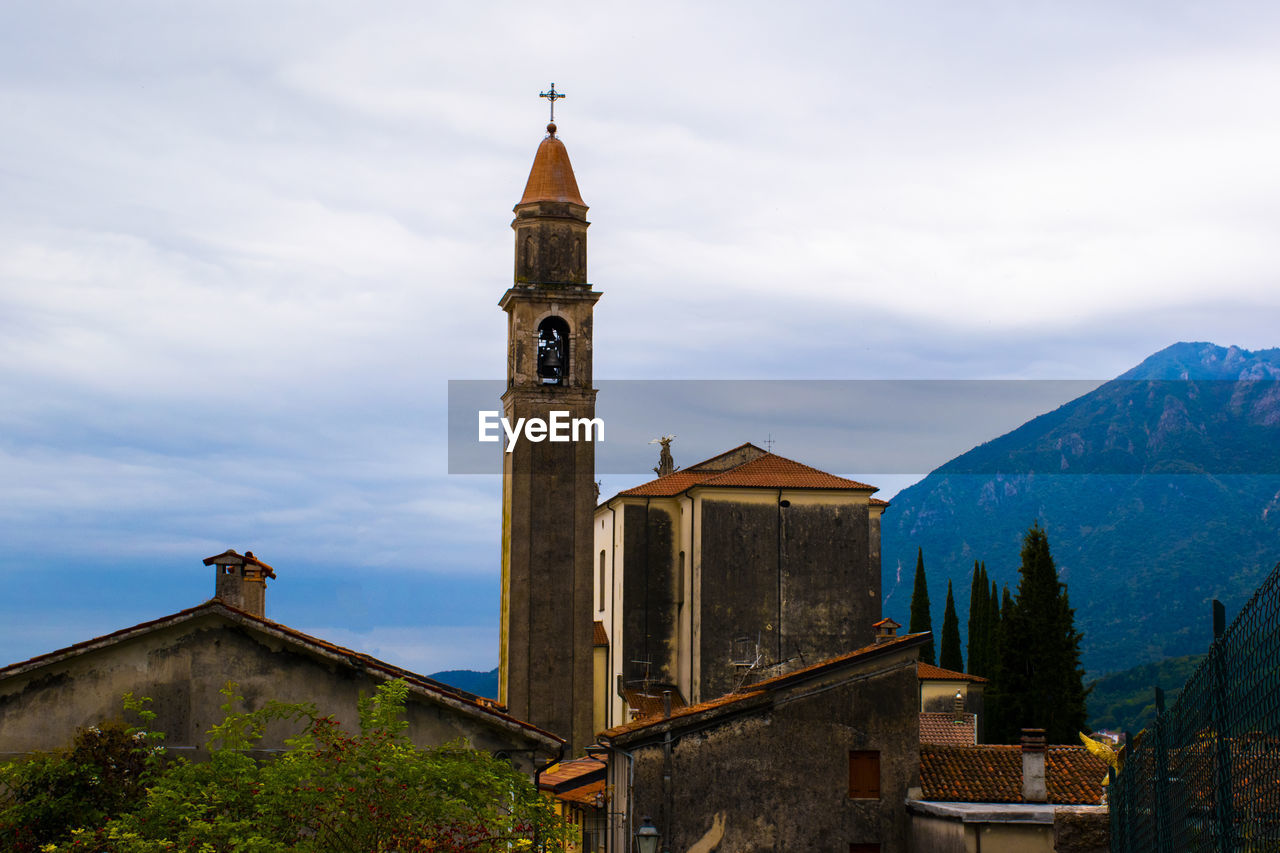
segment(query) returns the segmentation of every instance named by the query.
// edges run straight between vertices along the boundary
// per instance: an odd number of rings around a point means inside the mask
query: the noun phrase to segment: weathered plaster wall
[[[322,713],[333,713],[347,728],[356,729],[358,696],[372,694],[380,681],[353,667],[306,653],[275,637],[256,632],[212,614],[84,653],[0,680],[0,756],[64,747],[79,728],[121,716],[121,698],[125,691],[152,698],[157,729],[166,732],[166,745],[188,755],[199,755],[208,729],[222,718],[220,689],[229,681],[235,681],[248,709],[259,708],[268,700],[314,703]],[[411,694],[406,713],[411,738],[422,747],[462,737],[483,751],[508,751],[527,771],[532,769],[531,740],[479,722],[462,712]],[[282,725],[272,728],[259,746],[278,749],[291,732]]]
[[[874,642],[873,624],[880,616],[878,568],[871,567],[871,527],[865,498],[839,498],[763,491],[738,498],[701,499],[700,552],[700,699],[712,698],[735,689],[740,676],[730,660],[738,637],[758,639],[764,664],[783,666],[771,674],[836,656]]]
[[[725,851],[844,850],[852,842],[879,842],[885,852],[906,850],[905,800],[908,788],[918,783],[918,741],[916,680],[913,659],[879,661],[856,680],[818,680],[801,685],[760,705],[745,699],[741,715],[678,734],[670,749],[670,788],[664,789],[667,758],[662,740],[622,748],[635,750],[633,816],[651,815],[673,850],[687,850],[708,833],[723,834],[716,849]],[[881,797],[877,800],[849,799],[849,751],[879,750],[881,765]]]
[[[627,505],[622,509],[624,530],[623,548],[625,566],[623,600],[627,603],[623,610],[623,674],[628,686],[637,686],[647,676],[655,682],[677,684],[679,675],[679,659],[677,617],[680,579],[677,562],[679,527],[678,508],[673,502],[649,502]]]

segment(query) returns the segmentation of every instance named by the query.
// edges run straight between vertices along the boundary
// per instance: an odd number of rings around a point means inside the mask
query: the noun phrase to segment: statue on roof
[[[663,437],[654,439],[649,442],[651,444],[660,444],[661,448],[660,457],[658,466],[652,469],[660,477],[664,477],[679,470],[674,464],[673,457],[670,450],[671,442],[677,437],[674,435],[667,435]]]

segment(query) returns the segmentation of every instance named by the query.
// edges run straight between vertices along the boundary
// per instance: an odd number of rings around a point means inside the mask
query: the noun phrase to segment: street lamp
[[[636,845],[639,853],[658,853],[661,837],[659,832],[648,816],[642,818],[642,823],[635,833]]]

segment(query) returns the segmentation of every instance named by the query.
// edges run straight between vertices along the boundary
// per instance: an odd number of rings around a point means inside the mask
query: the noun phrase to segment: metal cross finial
[[[556,91],[554,83],[552,83],[549,91],[540,93],[540,97],[547,98],[550,102],[550,120],[554,123],[554,112],[555,100],[567,97],[567,95]]]

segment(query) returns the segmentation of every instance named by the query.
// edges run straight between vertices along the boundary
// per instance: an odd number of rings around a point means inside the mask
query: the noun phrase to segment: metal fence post
[[[1227,730],[1227,699],[1225,649],[1225,608],[1216,598],[1213,602],[1213,627],[1214,639],[1210,652],[1213,681],[1212,699],[1215,736],[1216,770],[1216,792],[1215,815],[1218,826],[1219,851],[1230,853],[1234,850],[1234,826],[1230,736]]]
[[[1173,849],[1171,836],[1172,832],[1168,794],[1169,774],[1167,744],[1167,719],[1165,715],[1165,697],[1162,689],[1157,685],[1154,690],[1155,696],[1156,717],[1154,723],[1156,777],[1153,794],[1154,802],[1153,812],[1156,846],[1158,853],[1172,853]]]
[[[1123,829],[1121,819],[1121,811],[1123,800],[1123,796],[1120,788],[1122,784],[1119,780],[1114,767],[1109,766],[1107,790],[1110,831],[1110,847],[1112,851],[1124,850],[1123,837]]]

